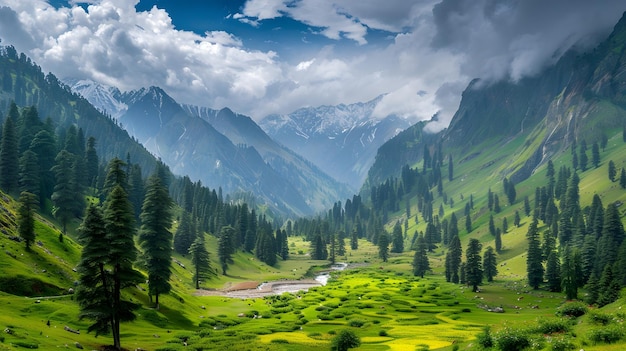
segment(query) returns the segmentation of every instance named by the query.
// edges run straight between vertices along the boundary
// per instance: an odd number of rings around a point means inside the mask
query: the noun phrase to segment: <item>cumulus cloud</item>
[[[239,12],[227,18],[252,25],[262,31],[264,21],[286,17],[310,26],[312,34],[332,39],[335,44],[304,51],[291,62],[278,52],[247,49],[244,41],[231,33],[217,30],[199,34],[175,28],[167,11],[154,7],[146,12],[135,9],[138,0],[95,0],[85,8],[78,6],[55,8],[43,0],[0,0],[0,39],[27,54],[45,70],[51,71],[60,77],[88,78],[126,90],[153,85],[161,86],[178,101],[217,108],[228,107],[257,119],[271,113],[288,113],[300,107],[367,101],[385,93],[375,111],[376,118],[395,114],[414,121],[428,119],[437,114],[435,129],[446,127],[458,107],[461,93],[471,79],[478,77],[487,81],[501,79],[515,80],[537,73],[572,47],[588,48],[608,33],[621,15],[625,7],[621,0],[406,0],[386,0],[383,7],[378,0],[247,0]],[[380,40],[381,30],[389,39]]]

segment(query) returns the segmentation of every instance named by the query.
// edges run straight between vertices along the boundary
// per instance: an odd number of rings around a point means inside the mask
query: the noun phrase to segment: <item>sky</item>
[[[608,35],[626,9],[624,0],[249,0],[217,0],[195,1],[173,0],[0,0],[0,44],[15,46],[18,51],[25,53],[45,71],[62,78],[89,79],[126,90],[158,85],[178,101],[218,109],[227,107],[258,120],[271,113],[286,114],[303,107],[364,102],[386,94],[374,111],[374,118],[397,114],[414,122],[431,119],[436,113],[439,121],[433,128],[445,128],[458,107],[462,92],[473,78],[480,78],[485,84],[501,80],[513,81],[539,74],[543,68],[554,63],[569,49],[586,50],[592,48]]]

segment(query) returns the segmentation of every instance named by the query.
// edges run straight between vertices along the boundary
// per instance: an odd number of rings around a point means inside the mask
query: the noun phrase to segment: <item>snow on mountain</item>
[[[69,78],[63,80],[63,83],[69,86],[72,91],[79,94],[89,101],[92,105],[102,112],[116,119],[125,113],[128,108],[128,104],[124,103],[121,98],[122,94],[118,88],[108,86],[86,79],[81,79]]]
[[[348,183],[354,189],[359,189],[367,174],[368,169],[373,163],[376,152],[379,146],[413,124],[409,121],[395,115],[391,115],[384,118],[374,118],[372,114],[376,106],[382,99],[382,95],[370,101],[351,104],[342,104],[334,106],[306,107],[285,115],[274,114],[265,117],[259,124],[271,137],[310,160],[324,171],[340,181]]]

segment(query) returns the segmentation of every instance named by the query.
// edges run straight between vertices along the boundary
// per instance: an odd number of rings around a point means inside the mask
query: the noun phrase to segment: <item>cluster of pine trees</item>
[[[577,298],[579,288],[587,287],[587,303],[601,306],[617,300],[620,288],[626,285],[626,252],[625,233],[618,209],[621,203],[609,203],[605,208],[599,195],[594,195],[591,205],[582,208],[580,204],[579,187],[580,179],[575,167],[585,170],[580,162],[585,149],[581,147],[578,152],[573,151],[572,155],[579,154],[578,161],[573,161],[574,172],[568,167],[562,165],[555,179],[555,170],[552,161],[548,163],[546,175],[548,185],[536,188],[533,219],[527,233],[528,246],[527,267],[529,285],[536,289],[545,284],[550,291],[564,291],[569,299]],[[598,149],[598,155],[592,157],[595,168],[600,166],[599,147],[595,145],[594,150]],[[543,232],[539,228],[540,220],[543,225]]]

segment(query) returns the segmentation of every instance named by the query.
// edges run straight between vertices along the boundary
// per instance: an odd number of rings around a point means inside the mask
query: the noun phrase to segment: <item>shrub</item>
[[[388,334],[386,330],[380,330],[378,334],[379,336],[384,337],[388,336]]]
[[[491,330],[490,326],[486,326],[482,329],[484,330],[476,336],[478,344],[482,347],[485,348],[491,348],[494,344],[494,342],[491,334]]]
[[[332,339],[331,346],[331,350],[340,351],[346,351],[351,348],[354,348],[360,346],[361,342],[360,338],[352,331],[347,329],[343,329]]]
[[[348,321],[348,325],[352,327],[356,327],[358,328],[362,327],[365,323],[365,321],[358,319],[352,319]]]
[[[570,326],[568,322],[562,319],[552,318],[546,319],[539,319],[538,324],[535,330],[539,333],[543,334],[547,334],[562,333],[570,331]]]
[[[498,347],[499,350],[506,351],[519,351],[523,350],[531,345],[530,338],[526,330],[509,328],[505,328],[494,335],[493,339],[494,345]]]
[[[588,314],[590,322],[597,325],[608,325],[613,320],[612,315],[605,313],[604,313],[597,311],[593,311]]]
[[[611,326],[592,329],[588,334],[589,340],[595,344],[600,343],[606,343],[610,344],[618,341],[624,337],[624,330],[620,326],[615,325]]]
[[[323,320],[330,320],[334,318],[329,315],[331,314],[325,313],[321,313],[317,315],[318,319]]]
[[[549,342],[551,351],[563,351],[572,350],[576,348],[576,345],[572,342],[571,338],[566,336],[564,336],[560,337],[552,338]]]
[[[559,307],[556,312],[556,316],[564,316],[577,318],[587,313],[587,306],[582,302],[568,302]]]

